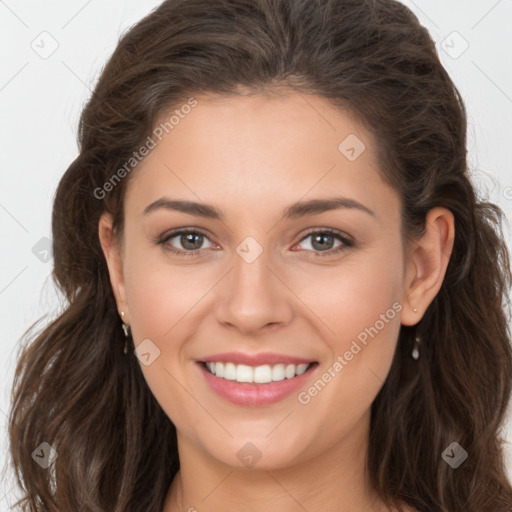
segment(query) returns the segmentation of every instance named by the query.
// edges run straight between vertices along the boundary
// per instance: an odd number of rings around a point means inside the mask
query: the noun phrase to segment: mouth
[[[236,364],[232,362],[202,362],[206,371],[219,378],[240,383],[266,384],[273,382],[279,382],[288,379],[292,379],[302,375],[313,365],[317,362],[297,364],[289,364],[261,365],[255,367],[243,364]]]
[[[264,406],[278,402],[306,387],[309,380],[313,378],[319,365],[317,361],[307,361],[299,358],[267,357],[248,358],[243,356],[227,358],[217,356],[211,360],[197,361],[197,365],[210,390],[222,398],[236,405],[247,406]]]

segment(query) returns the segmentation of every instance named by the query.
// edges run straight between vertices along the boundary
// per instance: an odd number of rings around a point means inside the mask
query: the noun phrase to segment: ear
[[[437,207],[427,213],[424,234],[418,239],[413,241],[407,252],[406,273],[401,320],[402,325],[415,325],[422,317],[425,311],[440,290],[453,248],[455,232],[453,215],[447,208]]]
[[[104,212],[100,217],[98,228],[99,232],[99,240],[108,266],[110,281],[116,301],[119,313],[124,312],[123,320],[125,324],[129,324],[129,312],[126,297],[126,293],[122,263],[122,252],[116,240],[113,229],[113,219],[110,213]]]

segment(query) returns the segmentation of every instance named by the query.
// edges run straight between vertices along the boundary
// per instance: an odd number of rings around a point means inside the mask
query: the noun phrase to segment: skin
[[[270,512],[388,510],[370,488],[364,464],[368,445],[370,408],[389,371],[401,325],[415,325],[440,289],[453,245],[454,226],[452,213],[441,207],[429,212],[423,237],[408,244],[401,239],[400,198],[381,178],[372,137],[353,116],[331,106],[326,99],[291,92],[283,94],[197,98],[199,104],[152,150],[129,180],[124,203],[125,223],[121,247],[113,237],[111,215],[104,213],[99,224],[99,233],[118,307],[131,329],[135,347],[148,338],[161,352],[149,366],[140,364],[148,386],[177,429],[181,468],[169,491],[163,512],[237,510]],[[304,390],[317,380],[367,327],[371,326],[397,302],[401,309],[306,406],[298,402],[296,392],[275,404],[259,407],[234,405],[211,391],[195,362],[208,355],[232,351],[255,353],[269,351],[302,357],[320,363]],[[342,196],[358,201],[374,212],[374,216],[355,208],[341,208],[297,219],[283,220],[284,210],[295,201]],[[144,208],[162,196],[214,204],[224,215],[223,222],[162,208],[144,216]],[[207,234],[196,243],[201,252],[194,256],[176,256],[154,241],[176,228],[201,228]],[[309,228],[330,228],[352,237],[356,244],[336,254],[332,253],[342,242],[333,237],[323,249],[314,243]],[[349,161],[337,147],[350,134],[355,134],[367,147],[355,161]],[[264,250],[254,262],[248,264],[235,250],[250,235]],[[236,454],[250,441],[262,455],[252,468],[246,467]],[[166,247],[192,251],[178,235],[166,242]]]

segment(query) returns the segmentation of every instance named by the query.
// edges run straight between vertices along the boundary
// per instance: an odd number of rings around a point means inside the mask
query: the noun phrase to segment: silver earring
[[[122,328],[124,333],[125,338],[128,338],[129,336],[129,325],[125,324],[123,320],[122,324]],[[128,340],[125,340],[124,349],[123,351],[125,355],[128,351]],[[124,312],[121,312],[121,315],[124,319]]]
[[[413,359],[418,360],[420,355],[419,350],[419,346],[421,342],[421,338],[418,336],[416,336],[414,345],[411,356],[412,356]]]

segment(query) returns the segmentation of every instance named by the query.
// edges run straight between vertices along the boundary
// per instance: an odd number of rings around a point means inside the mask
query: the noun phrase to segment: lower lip
[[[213,391],[230,402],[237,405],[254,406],[260,406],[269,405],[278,402],[303,387],[311,375],[316,369],[318,365],[314,363],[301,375],[290,379],[262,384],[244,383],[217,377],[206,370],[203,363],[197,363],[208,384]]]

